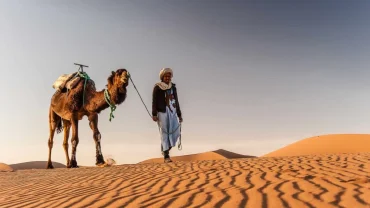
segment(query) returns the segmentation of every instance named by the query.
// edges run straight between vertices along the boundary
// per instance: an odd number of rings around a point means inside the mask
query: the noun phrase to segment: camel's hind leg
[[[63,145],[65,153],[66,159],[67,168],[70,168],[70,162],[68,150],[69,146],[68,142],[70,131],[71,126],[71,122],[68,120],[63,119],[64,131],[64,136]]]
[[[60,126],[61,126],[61,119],[55,112],[54,113],[50,107],[49,114],[49,131],[50,129],[49,136],[48,144],[49,148],[49,153],[47,165],[47,169],[52,169],[54,168],[51,161],[51,156],[53,145],[53,140],[56,128]]]
[[[76,157],[76,152],[79,141],[78,134],[78,120],[74,118],[71,119],[72,131],[72,136],[71,140],[72,146],[72,153],[70,162],[69,167],[74,168],[78,168]]]

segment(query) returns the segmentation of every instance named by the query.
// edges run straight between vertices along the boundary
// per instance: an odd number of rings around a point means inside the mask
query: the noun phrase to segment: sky
[[[359,133],[367,135],[370,131],[370,26],[370,1],[335,1],[331,0],[287,1],[190,0],[186,1],[143,0],[119,1],[40,1],[0,0],[0,85],[2,97],[0,104],[0,162],[11,164],[28,161],[46,161],[48,156],[48,139],[49,135],[48,114],[51,97],[55,91],[51,86],[60,75],[76,72],[77,68],[73,63],[80,63],[90,66],[85,70],[94,81],[98,90],[104,89],[110,72],[120,68],[127,68],[146,105],[150,108],[153,85],[159,81],[158,75],[161,68],[170,66],[174,71],[173,81],[177,86],[184,121],[182,128],[183,150],[172,149],[170,155],[175,156],[224,149],[241,154],[260,156],[305,138],[325,134]],[[117,107],[114,119],[109,123],[109,108],[99,114],[99,129],[102,135],[102,151],[105,156],[114,158],[119,164],[131,164],[155,157],[161,157],[158,128],[148,115],[131,82],[126,101]],[[77,148],[77,160],[80,165],[95,165],[95,146],[86,116],[79,124],[79,144]],[[62,145],[63,134],[55,134],[52,160],[65,164],[65,157]]]

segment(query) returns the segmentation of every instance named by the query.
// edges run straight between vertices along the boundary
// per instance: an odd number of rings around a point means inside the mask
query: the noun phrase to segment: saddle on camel
[[[101,134],[98,128],[98,114],[109,107],[111,110],[109,121],[114,118],[113,113],[117,105],[123,103],[126,98],[127,92],[127,88],[129,81],[129,74],[126,69],[119,69],[113,72],[108,76],[106,88],[100,91],[96,91],[95,84],[83,70],[70,74],[63,74],[54,82],[53,87],[56,91],[52,97],[49,110],[49,141],[48,139],[49,153],[47,167],[48,169],[53,168],[51,160],[51,156],[55,131],[59,134],[63,129],[64,133],[63,147],[65,152],[67,168],[78,168],[76,156],[77,147],[79,142],[78,127],[78,122],[85,116],[88,118],[90,127],[92,131],[96,149],[96,166],[104,166],[108,165],[103,156],[101,148]],[[72,146],[71,159],[68,152],[69,142],[68,142],[71,126],[72,128],[72,136],[71,140]]]

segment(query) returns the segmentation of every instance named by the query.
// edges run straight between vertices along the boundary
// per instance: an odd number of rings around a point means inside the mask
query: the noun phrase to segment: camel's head
[[[107,87],[110,88],[114,86],[121,90],[123,90],[128,86],[129,80],[129,74],[126,69],[119,69],[114,72],[113,70],[112,73],[108,78],[108,83]]]

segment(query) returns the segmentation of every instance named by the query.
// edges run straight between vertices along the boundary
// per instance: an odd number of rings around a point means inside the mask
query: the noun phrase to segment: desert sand
[[[299,156],[254,157],[250,158],[201,160],[201,155],[215,156],[217,151],[193,155],[186,158],[196,158],[196,161],[177,161],[169,164],[150,162],[131,165],[118,165],[104,168],[86,167],[75,169],[59,168],[51,170],[40,169],[26,170],[18,170],[14,172],[0,172],[0,207],[169,207],[270,207],[274,208],[283,207],[370,207],[370,144],[367,152],[347,153],[327,153],[323,154],[312,152]],[[354,142],[350,137],[339,140],[344,148]],[[337,145],[328,145],[327,150],[331,152],[330,148]],[[306,149],[297,145],[296,148]]]
[[[12,169],[9,165],[2,163],[0,163],[0,172],[12,172],[13,171],[13,167]]]
[[[29,161],[31,162],[27,162],[15,164],[12,164],[9,166],[15,170],[35,169],[45,169],[46,165],[46,161]],[[65,165],[57,162],[53,162],[53,166],[56,168],[64,168],[67,166]]]
[[[269,157],[292,156],[306,155],[319,154],[323,154],[346,153],[355,153],[370,152],[370,134],[333,134],[331,135],[327,135],[317,136],[305,139],[299,141],[265,155],[262,157]]]
[[[212,160],[223,160],[227,159],[246,158],[251,158],[255,156],[243,155],[239,154],[228,151],[227,150],[219,149],[219,150],[208,152],[203,153],[195,154],[180,156],[175,156],[171,158],[174,162],[179,161],[193,161]],[[163,163],[164,160],[162,156],[161,158],[157,158],[149,159],[141,162],[139,162],[143,164],[146,163]]]

